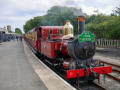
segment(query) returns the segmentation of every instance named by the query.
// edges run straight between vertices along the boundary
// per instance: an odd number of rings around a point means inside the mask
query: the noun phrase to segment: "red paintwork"
[[[35,46],[36,50],[42,50],[39,48],[40,40],[38,38],[36,41],[36,45]]]
[[[67,73],[67,79],[80,77],[84,77],[85,76],[84,69],[81,69],[77,70],[68,70]],[[78,76],[78,74],[79,74],[79,75]]]
[[[59,26],[41,26],[28,32],[28,34],[34,32],[36,32],[37,38],[36,40],[33,40],[29,38],[25,37],[25,40],[30,43],[30,44],[36,51],[41,53],[50,58],[54,61],[51,62],[56,63],[56,59],[55,59],[58,55],[57,56],[57,51],[61,51],[62,49],[62,54],[67,55],[69,55],[68,52],[67,48],[68,44],[69,39],[68,41],[68,39],[64,39],[62,38],[62,34],[60,34],[60,29],[61,31],[63,27]],[[63,64],[64,70],[65,68],[67,71],[67,79],[81,77],[83,77],[87,75],[88,77],[91,73],[91,71],[98,72],[100,74],[106,73],[110,73],[112,72],[112,68],[111,66],[103,67],[97,67],[90,69],[89,68],[87,74],[85,70],[84,72],[84,69],[75,70],[67,70],[68,69],[69,65],[69,60],[67,59],[68,60],[64,60],[62,64]],[[105,72],[102,71],[104,70]]]
[[[63,54],[68,55],[69,55],[68,52],[67,48],[68,44],[68,41],[67,43],[68,40],[64,40],[66,41],[62,42],[62,46],[64,47],[62,51]]]
[[[43,26],[39,27],[35,29],[33,29],[27,33],[36,32],[37,38],[37,40],[35,41],[29,38],[26,38],[26,39],[36,51],[38,51],[50,58],[54,58],[57,57],[57,53],[56,52],[57,50],[61,50],[62,45],[64,48],[62,49],[62,53],[66,55],[68,55],[67,45],[67,41],[69,40],[63,40],[62,37],[64,35],[60,34],[60,30],[64,29],[63,28],[62,26]],[[58,40],[57,42],[52,40]],[[42,35],[42,37],[39,36]]]
[[[61,43],[62,42],[56,42],[55,46],[55,50],[58,51],[60,51]]]
[[[42,35],[44,36],[42,37],[45,40],[48,39],[48,34],[50,34],[51,40],[52,38],[58,39],[58,38],[61,38],[61,35],[59,34],[60,30],[62,30],[63,28],[62,26],[41,26],[41,29],[42,29]],[[52,31],[52,33],[49,32]],[[57,35],[59,35],[58,37]],[[59,36],[60,36],[60,37]]]
[[[64,61],[63,64],[64,69],[68,69],[69,67],[69,62]]]
[[[33,32],[35,32],[37,36],[37,40],[33,40],[29,38],[25,37],[25,40],[30,43],[31,46],[37,51],[41,50],[40,49],[39,47],[40,41],[38,37],[39,32],[39,28],[35,28],[37,29],[33,29],[26,34],[29,34]]]
[[[57,54],[54,47],[55,47],[55,42],[53,41],[47,41],[41,40],[41,53],[45,55],[50,58],[54,58],[58,55]]]
[[[60,29],[61,31],[63,27],[59,26],[43,26],[41,27],[42,33],[42,38],[40,39],[41,41],[41,51],[40,52],[50,58],[54,58],[58,56],[57,55],[56,49],[59,49],[60,51],[60,41],[59,44],[55,42],[57,41],[52,41],[54,40],[63,38],[62,37],[62,35],[58,33],[60,33]]]
[[[87,73],[85,73],[84,69],[80,69],[78,70],[68,70],[67,73],[67,79],[73,78],[82,77],[86,76],[87,74]],[[98,72],[99,74],[110,73],[112,72],[112,67],[111,66],[107,66],[105,67],[97,67],[90,69],[88,69],[88,75],[89,76],[91,71]],[[104,69],[105,72],[103,72]],[[85,75],[85,74],[86,74],[86,75]]]

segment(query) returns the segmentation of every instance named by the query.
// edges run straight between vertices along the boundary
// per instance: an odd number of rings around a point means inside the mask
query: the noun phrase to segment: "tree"
[[[110,15],[115,15],[120,16],[120,5],[114,9],[112,14]]]
[[[74,33],[76,34],[78,30],[78,25],[77,27],[78,23],[77,25],[78,21],[77,23],[77,17],[74,15],[75,11],[79,11],[78,12],[83,14],[82,9],[71,8],[69,7],[53,6],[55,7],[50,8],[47,13],[47,14],[43,16],[39,16],[35,17],[34,18],[29,20],[25,23],[24,28],[25,33],[34,28],[40,26],[62,26],[64,25],[66,20],[70,20],[74,27],[74,31],[75,31]]]
[[[14,33],[10,30],[7,32],[12,33]]]
[[[87,22],[85,28],[85,30],[90,31],[94,33],[95,33],[97,38],[101,38],[114,39],[120,39],[120,16],[116,16],[114,15],[110,16],[106,15],[108,16],[104,15],[99,15],[101,14],[97,15],[93,16],[94,15],[90,16],[87,16]]]
[[[20,34],[21,36],[22,32],[19,28],[15,28],[15,33]]]
[[[77,12],[82,15],[83,14],[82,9],[71,8],[69,7],[53,6],[55,7],[50,8],[47,13],[47,14],[43,16],[39,16],[35,17],[34,18],[29,20],[25,23],[24,28],[25,33],[34,28],[40,26],[62,26],[64,25],[66,20],[70,20],[72,24],[74,27],[74,33],[77,34],[78,32],[78,24],[77,17],[75,15],[76,11]],[[90,31],[96,34],[96,37],[111,39],[120,39],[120,8],[117,8],[113,11],[115,11],[116,15],[106,15],[102,14],[94,15],[86,15],[86,20],[85,24],[86,22],[85,29],[86,31]]]

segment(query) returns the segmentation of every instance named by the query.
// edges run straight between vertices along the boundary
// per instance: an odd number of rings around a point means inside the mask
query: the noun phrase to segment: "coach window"
[[[52,34],[52,29],[50,29],[50,34]]]
[[[43,34],[43,29],[42,28],[38,29],[41,31],[37,34],[39,34],[39,38],[42,38]]]
[[[63,34],[63,30],[60,30],[59,34]]]
[[[40,32],[39,34],[39,38],[42,38],[42,34]]]

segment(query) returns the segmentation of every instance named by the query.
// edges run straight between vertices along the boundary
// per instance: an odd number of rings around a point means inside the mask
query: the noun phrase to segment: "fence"
[[[102,39],[97,39],[96,42],[96,46],[101,47],[105,47],[116,48],[120,48],[120,40],[114,40],[104,39],[100,38]]]

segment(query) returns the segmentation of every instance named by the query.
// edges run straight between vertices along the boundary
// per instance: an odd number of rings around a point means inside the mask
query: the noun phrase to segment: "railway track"
[[[79,87],[76,85],[72,85],[78,90],[107,90],[105,87],[101,85],[94,82],[90,82],[92,83],[88,83],[80,84]]]
[[[44,57],[42,59],[41,57],[37,55],[38,58],[51,69],[61,77],[70,84],[78,90],[108,90],[103,86],[94,82],[91,82],[87,83],[89,82],[84,83],[80,83],[79,85],[76,83],[66,80],[67,79],[63,76],[65,76],[64,72],[56,69],[47,62],[46,61]],[[44,60],[43,61],[43,59],[44,59]]]
[[[99,84],[95,82],[87,83],[83,84],[85,85],[81,84],[78,86],[79,85],[74,83],[68,82],[78,90],[108,90],[108,87],[106,87],[102,84]],[[64,76],[63,77],[63,73],[62,75],[60,72],[57,72],[59,71],[53,68],[54,67],[51,68],[51,65],[48,64],[48,66],[56,73],[65,80],[66,80]],[[120,83],[120,79],[116,77],[115,76],[110,74],[107,74],[105,75],[112,79],[118,81],[116,82]],[[113,68],[113,72],[118,73],[120,74],[120,73],[119,69],[114,69]],[[111,65],[115,67],[116,66],[118,68],[120,67],[118,65],[108,64],[107,62],[107,65]],[[45,62],[45,64],[46,64],[46,63]],[[106,64],[106,63],[105,62],[105,64]]]
[[[79,85],[75,83],[71,82],[65,79],[67,78],[63,77],[66,75],[59,70],[57,70],[47,62],[46,61],[44,57],[41,58],[39,55],[36,55],[39,59],[40,60],[45,64],[48,64],[46,65],[61,77],[74,87],[78,90],[107,90],[105,87],[100,84],[96,83],[97,82],[83,83],[84,84],[80,83]],[[31,48],[29,45],[28,46]]]
[[[115,64],[103,61],[102,59],[102,61],[100,60],[102,63],[113,66],[119,68],[120,68],[120,65]]]
[[[58,72],[59,71],[49,65],[48,64],[46,65],[50,67],[48,68],[50,68],[61,77],[69,83],[78,90],[108,90],[103,86],[94,82],[87,83],[89,82],[84,83],[80,83],[79,85],[76,83],[71,82],[66,80],[65,76],[64,78],[64,73],[60,72],[62,71]],[[45,62],[44,62],[45,64],[47,63]]]
[[[98,87],[99,87],[100,90],[106,90],[108,89],[103,86],[99,84],[95,83],[94,84]]]
[[[114,80],[115,80],[120,83],[120,78],[118,78],[110,74],[106,74],[106,75]]]
[[[85,83],[83,86],[83,84],[79,84],[79,85],[75,83],[72,83],[68,81],[68,83],[69,83],[73,86],[78,90],[109,90],[105,87],[101,85],[103,84],[99,84],[94,82],[89,83]],[[42,58],[41,57],[37,55],[38,58],[44,63],[48,65],[47,66],[51,69],[61,77],[65,80],[66,80],[64,76],[63,75],[65,74],[60,72],[62,71],[58,72],[59,71],[53,68],[55,67],[51,67],[51,65],[47,63],[49,62],[44,62],[42,61],[46,61],[42,59],[45,59],[44,57]],[[120,66],[112,64],[107,62],[102,62],[108,65],[114,66],[115,67],[120,68]],[[120,71],[116,69],[113,69],[114,72],[120,73]],[[113,75],[113,77],[110,75],[106,75],[112,78],[112,79],[116,79],[115,78]],[[117,79],[115,80],[120,81],[119,79]],[[29,45],[28,44],[28,46],[29,46]]]
[[[115,64],[103,61],[100,61],[103,63],[107,65],[111,65],[113,68],[112,67],[112,72],[120,75],[120,66]],[[120,83],[120,77],[118,77],[114,75],[110,74],[106,74],[108,77],[114,80],[115,80]]]

